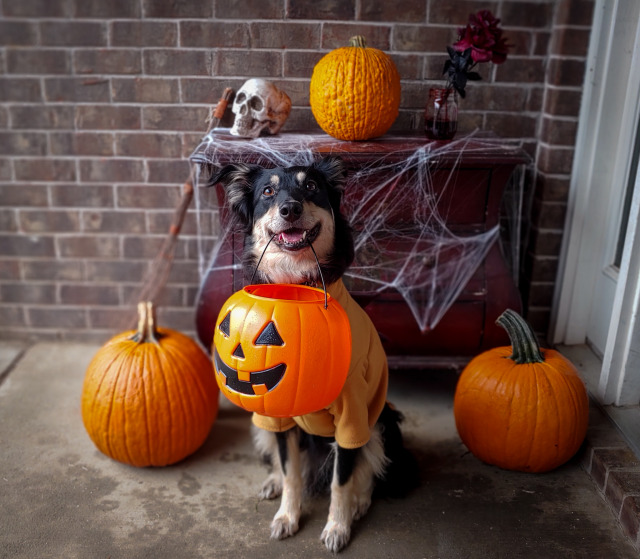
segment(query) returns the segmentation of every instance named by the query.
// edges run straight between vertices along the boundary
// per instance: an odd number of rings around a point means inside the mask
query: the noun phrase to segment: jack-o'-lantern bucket
[[[213,359],[217,383],[221,391],[230,401],[247,410],[271,417],[295,417],[323,409],[337,398],[346,380],[351,358],[351,332],[348,317],[341,305],[324,290],[302,285],[282,284],[259,284],[247,286],[232,295],[221,308],[215,327],[213,345]]]

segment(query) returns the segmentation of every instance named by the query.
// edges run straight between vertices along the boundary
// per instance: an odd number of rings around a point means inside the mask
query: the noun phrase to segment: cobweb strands
[[[363,303],[385,293],[397,293],[403,298],[422,332],[432,330],[460,294],[500,235],[501,223],[486,223],[486,185],[472,177],[462,184],[459,170],[462,159],[481,170],[488,152],[507,158],[520,149],[515,147],[475,133],[448,143],[431,142],[411,136],[391,136],[367,142],[342,142],[323,134],[285,134],[248,140],[239,139],[222,130],[215,130],[204,138],[190,158],[208,175],[232,161],[258,164],[267,168],[307,165],[326,155],[337,155],[344,159],[349,169],[342,209],[354,228],[355,258],[345,277],[346,286]],[[198,228],[199,271],[202,289],[210,275],[224,271],[234,274],[241,273],[239,260],[233,258],[233,250],[238,251],[237,243],[230,242],[235,235],[228,223],[219,190],[197,187],[195,196]],[[502,239],[509,252],[506,259],[512,267],[514,277],[519,263],[519,244],[522,195],[522,180],[509,187],[511,208],[506,212],[508,239]],[[460,187],[469,190],[460,194]]]

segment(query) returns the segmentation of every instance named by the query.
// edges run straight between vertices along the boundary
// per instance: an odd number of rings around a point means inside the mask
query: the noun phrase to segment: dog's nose
[[[279,211],[281,217],[287,221],[292,222],[300,218],[303,212],[303,208],[302,204],[298,201],[290,200],[285,202],[280,206]]]

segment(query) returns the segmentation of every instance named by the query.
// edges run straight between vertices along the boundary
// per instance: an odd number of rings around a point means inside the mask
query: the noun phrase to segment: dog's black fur
[[[320,285],[318,265],[309,252],[309,242],[318,247],[319,265],[327,286],[341,278],[355,257],[351,226],[339,210],[347,174],[342,161],[335,157],[328,157],[307,167],[265,169],[256,165],[238,164],[226,166],[209,181],[210,186],[222,182],[231,214],[245,234],[243,265],[246,279],[255,283],[301,283]],[[275,444],[259,443],[274,466],[279,465],[285,481],[290,463],[290,438],[294,430],[300,451],[304,452],[311,466],[306,473],[306,489],[313,493],[326,490],[335,478],[339,486],[347,484],[364,458],[362,449],[343,449],[332,439],[308,434],[297,428],[275,435]],[[417,468],[412,456],[404,447],[399,426],[403,416],[386,404],[375,428],[380,434],[383,456],[379,457],[385,471],[373,469],[377,477],[376,494],[402,495],[412,488],[417,480]],[[349,533],[342,537],[327,537],[323,531],[323,541],[330,551],[337,552],[348,543]],[[278,514],[272,526],[272,537],[280,538],[292,535],[297,529],[297,520],[291,528],[275,527]],[[266,483],[261,496],[268,498],[277,497],[278,491],[270,475],[271,484]],[[269,243],[274,244],[271,262],[256,268]],[[298,276],[298,266],[302,266],[304,272]],[[279,260],[289,262],[285,267]],[[333,452],[336,459],[329,460]]]

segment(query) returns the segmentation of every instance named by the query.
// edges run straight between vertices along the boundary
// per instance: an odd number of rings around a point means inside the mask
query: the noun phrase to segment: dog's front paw
[[[350,540],[350,527],[338,523],[332,520],[329,520],[326,525],[321,535],[321,540],[329,552],[337,553],[346,547]]]
[[[271,524],[271,538],[280,540],[294,535],[298,531],[299,525],[299,519],[290,516],[286,514],[282,514],[278,513],[274,518]]]
[[[282,494],[283,489],[282,480],[281,476],[275,474],[271,474],[265,481],[259,493],[259,498],[263,500],[270,500],[274,499],[278,497]]]

